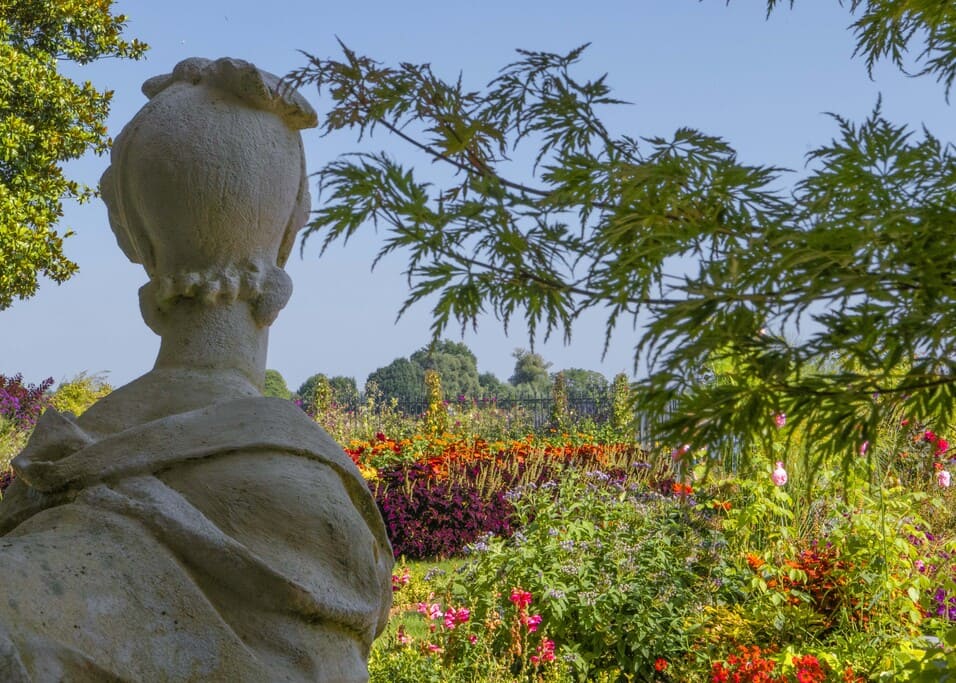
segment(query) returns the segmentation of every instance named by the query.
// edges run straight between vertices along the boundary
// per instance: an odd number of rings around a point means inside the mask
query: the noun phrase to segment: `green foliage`
[[[426,387],[428,404],[423,419],[423,424],[426,434],[435,435],[442,435],[448,430],[448,411],[444,402],[444,395],[442,387],[442,377],[436,370],[425,370],[424,379]]]
[[[735,459],[714,463],[704,450],[690,450],[700,461],[677,482],[667,451],[629,463],[588,448],[546,476],[523,476],[507,495],[518,512],[512,538],[480,538],[460,568],[445,562],[426,573],[417,565],[409,584],[396,593],[396,615],[373,656],[379,671],[422,671],[423,680],[437,670],[449,681],[554,680],[710,681],[713,665],[747,649],[769,663],[784,681],[798,680],[794,659],[816,657],[831,681],[944,680],[954,672],[956,597],[956,518],[951,515],[956,489],[939,487],[929,470],[903,475],[914,449],[924,443],[948,454],[932,460],[950,468],[947,438],[916,423],[903,439],[878,438],[880,444],[912,450],[903,459],[882,451],[841,470],[838,458],[826,458],[815,473],[806,470],[804,430],[784,422],[754,454],[747,468],[733,471]],[[415,443],[417,472],[434,473],[452,462],[469,461],[464,452],[483,440],[472,435],[448,452]],[[469,620],[451,629],[419,612],[418,602],[447,616],[447,610],[470,609]],[[531,668],[528,656],[547,639],[555,641],[555,669]],[[535,632],[519,619],[510,596],[518,589],[532,596],[525,617],[542,616]],[[520,459],[527,475],[537,459],[515,453],[498,464],[502,472]],[[790,479],[777,486],[770,475],[776,459],[785,462]],[[434,474],[433,489],[453,480],[450,474]],[[881,432],[897,430],[900,419],[880,423]],[[710,466],[714,471],[705,483],[699,477]],[[574,443],[574,437],[553,440],[556,445]],[[494,476],[492,467],[471,480]],[[542,462],[555,464],[554,454],[544,454]]]
[[[551,428],[560,433],[566,432],[569,428],[571,424],[571,416],[568,398],[568,389],[564,373],[560,372],[554,375],[551,391],[552,403],[550,419]]]
[[[473,352],[464,343],[440,340],[415,352],[409,357],[410,361],[420,366],[425,370],[434,370],[440,374],[445,399],[454,400],[459,396],[474,397],[481,393],[480,381],[477,366],[477,359]]]
[[[424,373],[429,370],[437,371],[441,378],[445,400],[455,401],[459,396],[474,397],[485,393],[477,367],[477,358],[465,343],[446,340],[436,340],[430,344],[417,350],[407,358],[397,358],[389,365],[378,369],[369,375],[369,379],[378,385],[386,397],[421,397],[424,390]],[[484,381],[493,388],[499,381],[487,372]]]
[[[652,680],[656,658],[672,659],[689,646],[683,623],[713,592],[703,577],[694,572],[702,560],[700,548],[710,533],[693,520],[693,511],[655,495],[629,493],[601,472],[589,473],[567,470],[556,481],[537,488],[527,486],[514,502],[522,530],[510,539],[489,539],[460,575],[450,578],[454,600],[471,605],[473,618],[481,623],[499,611],[515,585],[535,596],[530,609],[543,615],[542,626],[558,645],[560,656],[570,660],[579,680],[595,680],[602,674],[613,680]],[[505,633],[500,633],[498,647],[505,647]]]
[[[372,650],[368,663],[369,680],[396,683],[445,683],[450,680],[449,673],[438,658],[429,656],[417,649],[396,646],[389,650],[384,649],[380,645]],[[382,637],[392,639],[394,635],[390,633]]]
[[[621,437],[628,438],[632,436],[635,430],[635,418],[632,401],[630,397],[630,387],[625,373],[618,373],[613,379],[610,390],[610,401],[611,405],[610,426],[613,432]]]
[[[508,382],[515,387],[518,396],[546,397],[549,392],[551,381],[548,369],[552,364],[546,361],[540,354],[519,348],[514,351],[512,355],[515,359],[515,369]]]
[[[112,14],[112,0],[5,0],[0,3],[0,254],[0,310],[9,307],[15,298],[24,299],[36,294],[39,272],[57,282],[66,281],[78,267],[63,254],[62,240],[71,234],[56,232],[64,197],[87,201],[94,190],[64,176],[63,163],[80,157],[89,150],[102,155],[110,144],[104,124],[109,110],[111,91],[99,91],[91,83],[77,83],[59,73],[61,60],[85,64],[104,57],[139,59],[147,48],[137,40],[125,41],[122,36],[127,17]]]
[[[485,397],[500,397],[504,398],[512,395],[512,387],[508,384],[499,380],[492,372],[486,372],[479,375],[480,394]]]
[[[326,376],[320,374],[314,384],[311,400],[307,405],[313,409],[316,414],[327,412],[331,408],[333,400],[331,384]]]
[[[370,373],[366,381],[366,389],[364,393],[368,393],[368,385],[374,383],[386,399],[409,396],[421,396],[424,388],[424,368],[406,358],[397,358],[388,365],[377,369]]]
[[[31,432],[20,429],[14,421],[5,416],[0,415],[0,472],[5,471],[9,468],[11,460],[24,448]]]
[[[265,370],[265,378],[263,394],[268,397],[274,397],[288,400],[292,398],[292,394],[288,387],[285,379],[278,370],[270,369]]]
[[[566,368],[560,371],[563,375],[568,395],[576,397],[584,397],[599,400],[606,398],[609,390],[609,383],[606,377],[600,372],[578,368]]]
[[[856,54],[864,56],[870,76],[880,59],[887,59],[900,68],[914,75],[932,75],[944,85],[948,96],[956,75],[956,10],[951,3],[934,0],[849,0],[851,12],[859,14],[851,26],[857,41]],[[767,0],[768,15],[781,0]],[[910,68],[909,59],[915,63],[915,68]],[[919,52],[910,49],[915,46],[921,48]]]
[[[608,337],[621,321],[640,322],[634,360],[651,368],[638,393],[642,409],[659,417],[659,436],[664,442],[704,444],[713,452],[746,457],[781,413],[805,427],[816,458],[832,452],[849,457],[864,442],[874,443],[881,418],[906,402],[921,414],[948,420],[956,405],[956,356],[951,331],[956,325],[956,242],[952,228],[956,203],[956,154],[950,142],[891,123],[878,105],[862,124],[834,115],[836,138],[809,153],[809,171],[791,188],[784,172],[770,165],[744,165],[724,139],[682,127],[670,135],[612,135],[603,124],[598,109],[618,105],[605,76],[590,79],[579,73],[584,47],[562,54],[522,50],[484,90],[466,91],[461,78],[446,83],[427,65],[384,66],[343,46],[342,60],[316,58],[289,77],[298,86],[313,84],[330,97],[324,132],[351,129],[363,135],[384,131],[410,144],[414,151],[457,173],[454,182],[431,183],[421,172],[436,165],[403,163],[380,151],[344,156],[321,169],[322,202],[307,232],[322,235],[323,249],[371,223],[388,227],[381,254],[407,253],[411,290],[404,308],[426,299],[433,303],[433,334],[437,339],[449,324],[475,325],[479,316],[491,312],[507,326],[513,316],[523,317],[532,335],[559,333],[569,340],[572,323],[588,308],[606,311]],[[907,48],[923,44],[915,70],[951,86],[956,67],[956,3],[929,0],[851,0],[857,48],[871,66],[884,57],[903,67]],[[741,382],[702,382],[706,369],[731,357]],[[518,179],[504,175],[517,157],[536,160]],[[796,325],[808,335],[796,342],[785,336]],[[674,263],[688,264],[677,277],[670,271]]]
[[[58,385],[50,398],[50,405],[61,412],[69,412],[76,416],[80,415],[97,401],[109,394],[113,388],[102,376],[82,373],[68,381],[63,382]]]
[[[329,394],[322,393],[321,402],[330,401],[342,406],[351,406],[356,404],[359,397],[355,379],[351,377],[341,376],[328,377],[320,372],[306,379],[300,386],[296,393],[302,401],[304,406],[316,406],[316,396],[317,388],[321,386],[323,391]]]

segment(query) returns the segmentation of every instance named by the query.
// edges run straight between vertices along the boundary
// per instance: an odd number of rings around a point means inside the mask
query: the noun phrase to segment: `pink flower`
[[[937,482],[940,487],[944,488],[948,488],[951,484],[951,477],[950,473],[946,470],[940,470],[937,474]]]
[[[869,444],[868,440],[862,443],[859,449],[859,452],[861,456],[865,455],[868,449]]]
[[[449,630],[453,630],[458,625],[467,622],[470,617],[470,610],[467,608],[451,608],[444,613],[443,625]]]
[[[392,591],[395,592],[399,590],[410,582],[410,571],[406,567],[401,575],[392,575],[391,579],[392,583]]]
[[[427,645],[427,649],[431,652],[440,652],[442,649],[440,645],[430,643]]]
[[[525,610],[530,604],[532,600],[532,594],[529,592],[515,586],[512,591],[509,600],[516,606],[519,611]]]
[[[939,438],[936,443],[935,450],[936,454],[939,455],[945,453],[949,449],[949,445],[947,439]]]
[[[782,486],[788,482],[788,475],[783,466],[783,461],[776,461],[776,467],[772,474],[772,481],[777,486]]]
[[[443,612],[440,604],[436,603],[427,604],[429,603],[420,602],[417,606],[417,611],[421,614],[425,615],[429,620],[435,620],[443,616]]]
[[[554,661],[555,657],[555,642],[549,639],[544,639],[536,649],[536,653],[529,658],[532,664],[536,666],[542,663]]]
[[[404,630],[404,626],[400,625],[397,631],[396,636],[397,641],[401,644],[404,645],[411,643],[412,639]]]
[[[779,413],[774,416],[775,425],[779,429],[786,425],[787,417],[785,413]]]
[[[536,632],[542,620],[542,616],[539,613],[531,616],[521,615],[520,622],[525,626],[526,626],[529,632]]]

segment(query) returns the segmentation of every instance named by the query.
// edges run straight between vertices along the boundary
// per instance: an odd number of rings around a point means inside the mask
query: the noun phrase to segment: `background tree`
[[[415,352],[409,357],[410,361],[418,365],[424,370],[435,370],[440,374],[445,400],[454,400],[459,396],[474,397],[480,393],[480,386],[476,355],[464,343],[445,340],[440,340]]]
[[[487,398],[498,397],[505,398],[511,396],[513,392],[513,387],[502,381],[492,372],[487,372],[479,374],[480,395]]]
[[[374,383],[378,387],[384,399],[411,397],[422,397],[425,391],[424,378],[424,369],[419,365],[404,357],[393,360],[389,365],[377,369],[370,373],[365,384]]]
[[[9,307],[15,298],[23,299],[34,295],[38,287],[38,273],[62,283],[78,269],[63,253],[62,240],[70,234],[56,231],[64,197],[86,202],[94,190],[64,176],[63,162],[80,157],[90,149],[100,155],[108,150],[109,140],[105,126],[112,91],[99,91],[88,82],[81,85],[62,75],[59,69],[63,61],[85,64],[104,57],[140,58],[148,46],[138,41],[122,39],[127,17],[111,13],[112,0],[6,0],[0,4],[0,255],[0,310]]]
[[[265,370],[265,378],[263,394],[266,396],[280,398],[288,400],[292,398],[292,393],[288,387],[285,379],[279,371],[272,369]]]
[[[332,390],[332,400],[337,404],[343,406],[355,406],[360,398],[355,379],[349,376],[334,376],[329,378],[329,383]]]
[[[856,453],[861,443],[874,440],[879,419],[897,409],[948,421],[956,404],[956,280],[956,157],[952,143],[888,122],[877,102],[871,116],[859,124],[835,115],[836,138],[810,152],[807,175],[795,183],[777,167],[741,164],[732,146],[717,137],[683,127],[669,137],[613,135],[598,116],[599,108],[618,105],[604,76],[589,79],[577,73],[584,47],[563,54],[523,51],[484,90],[466,91],[462,77],[446,83],[427,65],[384,66],[343,46],[343,60],[309,58],[309,64],[289,77],[298,85],[314,84],[332,99],[323,121],[327,133],[347,127],[362,135],[384,130],[434,162],[415,167],[455,171],[454,181],[429,182],[382,151],[350,155],[327,164],[319,173],[323,199],[307,234],[323,234],[323,248],[371,223],[388,227],[381,255],[397,251],[408,257],[411,288],[405,308],[427,298],[432,306],[436,339],[449,324],[472,325],[488,311],[507,324],[516,315],[523,317],[531,335],[559,333],[569,341],[573,322],[588,308],[606,311],[608,337],[622,318],[637,324],[635,367],[646,364],[649,377],[638,387],[642,410],[661,415],[660,439],[747,452],[747,441],[768,435],[778,412],[802,428],[821,459],[829,452]],[[883,57],[913,73],[934,76],[950,90],[956,71],[956,3],[921,0],[849,0],[857,49],[870,68]],[[728,359],[745,382],[701,382],[705,368]],[[535,159],[527,174],[511,177],[513,159]],[[787,336],[798,327],[805,335],[797,341]]]
[[[584,397],[592,399],[606,399],[609,389],[609,383],[607,378],[600,372],[578,368],[567,368],[560,371],[563,376],[567,396],[577,398]],[[554,378],[559,373],[554,373]]]
[[[340,376],[328,377],[322,373],[318,373],[309,377],[301,384],[296,393],[306,406],[313,405],[315,398],[315,388],[318,382],[323,378],[327,381],[331,393],[330,400],[339,405],[354,405],[358,400],[359,394],[354,377]]]
[[[509,382],[515,389],[518,396],[531,396],[546,397],[551,387],[551,380],[548,370],[552,364],[544,359],[540,354],[519,348],[514,351],[512,355],[515,359],[515,367]]]

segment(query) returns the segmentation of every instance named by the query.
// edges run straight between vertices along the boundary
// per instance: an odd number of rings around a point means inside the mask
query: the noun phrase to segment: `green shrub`
[[[112,386],[100,375],[89,375],[82,373],[67,382],[61,382],[54,391],[50,399],[50,405],[60,412],[69,412],[76,416],[80,415],[97,401],[109,394],[112,390]]]
[[[558,658],[569,664],[578,680],[594,680],[599,677],[642,681],[659,680],[655,662],[677,658],[688,650],[688,635],[683,627],[690,614],[715,601],[719,583],[711,580],[717,560],[712,533],[705,519],[685,501],[661,496],[599,471],[584,473],[568,468],[558,480],[525,488],[511,497],[522,529],[509,539],[492,538],[472,546],[476,556],[451,583],[448,595],[470,606],[475,619],[485,622],[507,612],[507,600],[517,586],[533,596],[532,610],[541,615],[541,628],[556,642]],[[506,652],[510,641],[507,631],[501,630],[492,646],[496,653]]]

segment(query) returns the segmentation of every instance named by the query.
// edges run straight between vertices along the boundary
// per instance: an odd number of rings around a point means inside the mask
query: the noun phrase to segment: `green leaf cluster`
[[[0,0],[0,255],[0,310],[9,307],[15,299],[27,299],[37,292],[39,274],[61,283],[75,273],[78,267],[64,255],[63,240],[72,233],[57,231],[65,197],[84,202],[94,194],[93,189],[66,177],[62,163],[81,156],[89,150],[102,155],[110,145],[105,126],[112,92],[95,88],[90,82],[79,83],[60,73],[62,60],[84,64],[104,57],[139,58],[148,46],[136,40],[127,41],[122,36],[127,17],[112,13],[112,0]]]
[[[397,251],[407,260],[410,292],[403,308],[425,301],[431,303],[435,339],[452,323],[464,329],[489,312],[506,326],[518,315],[534,337],[556,333],[570,341],[572,326],[586,310],[604,313],[607,338],[625,321],[636,329],[635,368],[648,367],[648,378],[636,387],[643,413],[651,413],[664,443],[705,445],[712,453],[749,452],[747,445],[766,439],[779,413],[803,428],[821,458],[831,452],[850,456],[875,439],[881,417],[902,409],[947,422],[956,404],[954,313],[956,309],[956,154],[951,143],[887,120],[878,101],[868,119],[858,123],[834,113],[835,138],[809,153],[807,175],[790,187],[784,169],[740,163],[734,148],[719,137],[681,126],[670,136],[613,135],[602,121],[601,111],[624,103],[614,97],[605,75],[587,78],[578,74],[586,45],[562,54],[522,50],[484,89],[468,90],[461,79],[445,81],[428,65],[385,66],[344,46],[341,60],[308,56],[308,64],[288,77],[297,86],[315,85],[330,100],[323,131],[353,130],[361,137],[383,130],[432,162],[424,172],[381,151],[342,156],[319,171],[321,203],[306,233],[322,237],[323,249],[368,225],[386,227],[380,258]],[[851,0],[852,29],[868,67],[885,58],[907,70],[907,48],[915,48],[915,73],[934,76],[949,87],[956,71],[956,3],[927,0]]]
[[[266,369],[265,374],[263,392],[265,396],[288,400],[292,398],[292,393],[288,387],[285,379],[279,371],[272,369]]]

